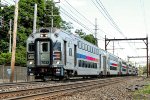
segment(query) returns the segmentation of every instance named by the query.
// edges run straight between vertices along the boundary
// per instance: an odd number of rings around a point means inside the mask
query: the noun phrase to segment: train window
[[[123,68],[122,71],[126,71],[127,70]]]
[[[110,66],[110,70],[117,70],[117,67]]]
[[[69,48],[69,56],[72,56],[72,48]]]
[[[43,52],[47,52],[48,50],[48,43],[43,43],[42,46],[42,50]]]
[[[95,63],[95,68],[97,68],[97,63]]]
[[[99,54],[99,50],[97,48],[97,56]]]
[[[94,68],[97,68],[97,64],[96,62]]]
[[[78,42],[78,49],[79,47],[79,40]]]
[[[86,60],[85,62],[85,68],[89,67],[88,66],[88,64]]]
[[[34,43],[29,43],[29,45],[28,49],[30,52],[35,51],[35,47]]]
[[[93,68],[95,68],[95,64],[93,62]]]
[[[53,45],[53,50],[55,51],[56,50],[61,51],[61,43],[59,42],[55,42]]]
[[[94,47],[94,54],[96,54],[96,49]]]
[[[92,52],[92,49],[90,45],[90,52]]]
[[[88,44],[88,50],[90,53],[90,46]]]
[[[82,61],[82,67],[85,67],[85,61]]]
[[[93,68],[93,64],[92,62],[90,68]]]
[[[93,68],[96,68],[96,64],[94,62],[93,64]]]
[[[78,45],[79,49],[83,48],[82,47],[82,44],[79,40]]]
[[[90,62],[87,62],[87,63],[88,66],[86,67],[90,68]]]
[[[94,49],[93,47],[92,53],[94,54]]]
[[[128,71],[131,72],[131,70]]]
[[[95,63],[93,63],[93,68],[95,68]]]
[[[86,52],[88,49],[87,48],[87,44],[85,44],[85,48]]]
[[[89,68],[91,68],[91,62],[89,62]]]
[[[85,45],[86,44],[82,43],[82,49],[85,50]]]
[[[81,60],[78,61],[79,67],[83,66],[82,65],[82,64]]]
[[[91,47],[91,51],[93,54],[93,47]]]

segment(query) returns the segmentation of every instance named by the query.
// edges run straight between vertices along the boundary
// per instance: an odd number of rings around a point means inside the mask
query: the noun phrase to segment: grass
[[[144,87],[144,88],[134,92],[133,95],[133,99],[136,100],[150,100],[149,96],[150,98],[150,83],[149,85]]]
[[[146,85],[143,89],[136,91],[142,94],[150,94],[150,83],[147,87]]]

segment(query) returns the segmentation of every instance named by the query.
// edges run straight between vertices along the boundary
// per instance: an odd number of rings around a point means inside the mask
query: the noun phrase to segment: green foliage
[[[18,23],[17,40],[16,57],[16,65],[20,65],[25,66],[26,62],[26,40],[29,35],[30,34],[32,33],[34,13],[34,5],[36,2],[38,7],[37,22],[37,27],[51,27],[51,19],[50,14],[51,16],[52,4],[53,6],[53,11],[54,15],[58,15],[59,16],[54,17],[54,27],[56,27],[60,28],[60,24],[59,23],[63,21],[59,15],[59,9],[54,5],[51,0],[47,0],[45,4],[44,1],[45,0],[20,0],[19,5],[19,10]],[[10,64],[11,55],[12,54],[8,53],[9,47],[9,33],[8,35],[9,27],[9,20],[12,19],[13,21],[14,17],[14,6],[12,5],[13,6],[4,7],[4,9],[0,9],[0,15],[4,17],[4,27],[0,28],[0,60],[0,64],[5,64],[3,63]]]
[[[16,64],[14,65],[18,65],[25,66],[26,64],[26,49],[25,51],[26,48],[22,46],[18,48],[17,47],[16,58]],[[4,65],[10,65],[11,63],[11,53],[1,53],[0,56],[0,65],[6,64]]]
[[[147,86],[146,86],[143,88],[135,92],[135,94],[150,94],[150,84]]]
[[[74,31],[82,38],[87,41],[95,45],[96,45],[96,40],[92,34],[86,35],[87,34],[83,32],[82,29]]]
[[[148,86],[146,86],[142,92],[148,94],[150,94],[150,85]]]
[[[11,53],[1,53],[0,56],[0,65],[7,64],[5,65],[10,64],[11,57]]]
[[[85,40],[95,45],[96,45],[96,40],[92,34],[88,34],[90,35],[86,35],[84,38]]]
[[[60,27],[64,30],[68,32],[71,32],[71,29],[73,29],[72,24],[71,22],[62,21],[60,24]]]

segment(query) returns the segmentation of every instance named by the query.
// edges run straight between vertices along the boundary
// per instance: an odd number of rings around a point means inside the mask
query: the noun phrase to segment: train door
[[[99,70],[101,70],[101,53],[99,56]]]
[[[103,75],[106,75],[107,73],[107,65],[105,64],[107,64],[106,60],[107,62],[106,57],[107,56],[103,56]]]
[[[119,73],[121,76],[122,72],[122,64],[123,63],[119,62]]]
[[[67,41],[64,41],[64,65],[66,65],[67,59]]]
[[[36,63],[37,61],[37,66],[49,66],[50,62],[50,41],[37,41],[36,45],[37,49],[36,58],[37,58]]]
[[[76,51],[77,53],[77,47],[78,46],[74,45],[74,68],[76,66],[77,62],[77,58],[76,55],[77,57]]]

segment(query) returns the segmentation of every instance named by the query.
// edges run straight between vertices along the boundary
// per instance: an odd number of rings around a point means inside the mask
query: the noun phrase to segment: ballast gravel
[[[144,79],[143,77],[139,77],[135,78],[135,77],[132,79],[123,81],[119,83],[112,84],[107,86],[101,87],[97,87],[90,90],[80,92],[72,94],[59,97],[54,100],[133,100],[133,95],[132,97],[133,91],[134,91],[138,89],[137,86],[142,86],[146,85],[149,81],[146,80],[150,80],[150,79]]]

